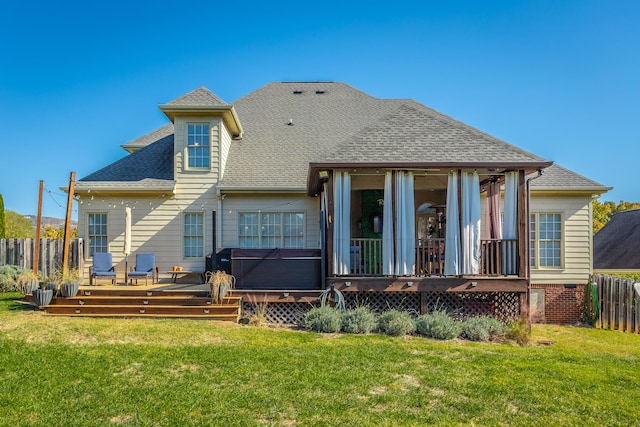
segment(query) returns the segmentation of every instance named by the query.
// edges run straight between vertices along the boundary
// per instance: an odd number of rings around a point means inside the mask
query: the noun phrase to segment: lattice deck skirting
[[[265,308],[264,303],[253,303],[249,301],[244,301],[242,309],[243,310],[242,317],[248,317],[253,316],[256,312],[256,310],[266,310],[265,314],[265,319],[268,323],[281,324],[300,324],[306,314],[314,305],[307,303],[297,303],[293,302],[285,303],[268,303]]]
[[[454,293],[440,292],[426,292],[422,294],[423,302],[426,311],[431,312],[438,309],[444,309],[453,317],[460,320],[470,317],[479,316],[490,316],[503,321],[514,320],[518,318],[520,314],[520,299],[518,293],[495,292],[477,293],[470,293],[458,292]]]
[[[422,313],[437,310],[445,310],[453,317],[459,320],[476,316],[490,316],[504,321],[517,319],[520,314],[520,301],[518,293],[493,292],[423,292],[419,293],[395,292],[349,292],[344,294],[346,309],[352,309],[358,306],[365,306],[378,314],[393,309],[404,311],[415,317]],[[243,317],[249,317],[255,314],[256,310],[266,309],[265,318],[269,323],[282,324],[300,324],[308,311],[313,307],[320,304],[302,303],[268,303],[264,309],[264,303],[258,303],[244,300],[243,305]]]

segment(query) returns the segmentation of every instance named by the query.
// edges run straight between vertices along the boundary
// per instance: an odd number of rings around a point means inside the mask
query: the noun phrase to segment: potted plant
[[[207,282],[210,286],[210,292],[213,303],[221,303],[223,299],[235,286],[235,277],[229,274],[224,271],[216,271],[207,273]]]
[[[34,271],[29,269],[24,269],[18,277],[18,281],[20,285],[23,295],[27,295],[32,294],[35,289],[38,289],[39,285],[39,277]]]
[[[48,305],[51,303],[57,283],[53,282],[48,282],[50,283],[43,282],[41,287],[36,288],[32,292],[32,301],[35,306],[39,307],[43,307]],[[52,289],[52,284],[55,285]]]
[[[58,296],[59,292],[62,273],[59,271],[55,271],[57,272],[52,273],[48,276],[46,278],[44,282],[44,289],[51,290],[54,296]]]
[[[75,297],[78,293],[80,281],[79,274],[77,269],[72,269],[63,273],[61,277],[61,284],[59,288],[59,291],[62,297],[69,298]]]

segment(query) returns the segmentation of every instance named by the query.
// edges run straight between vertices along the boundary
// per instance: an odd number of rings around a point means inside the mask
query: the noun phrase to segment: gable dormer
[[[215,181],[222,179],[231,140],[241,138],[243,130],[233,105],[227,104],[205,87],[202,86],[166,104],[158,106],[172,122],[174,129],[174,168],[177,177],[184,173],[190,174],[194,173],[207,175]]]

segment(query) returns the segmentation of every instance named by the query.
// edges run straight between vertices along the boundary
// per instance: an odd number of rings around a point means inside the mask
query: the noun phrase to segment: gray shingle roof
[[[406,100],[389,114],[382,117],[345,141],[336,152],[328,156],[325,160],[343,162],[404,162],[411,161],[456,162],[507,161],[540,162],[545,160],[422,105],[414,101]]]
[[[109,182],[131,182],[140,181],[146,179],[152,179],[168,181],[173,181],[174,177],[173,172],[173,149],[174,135],[170,134],[161,138],[133,153],[79,180],[79,182],[104,181]]]
[[[351,163],[464,162],[498,161],[509,162],[545,162],[542,158],[496,138],[410,99],[381,99],[373,97],[344,83],[320,82],[286,83],[270,83],[232,103],[244,129],[243,139],[231,141],[223,182],[218,185],[222,188],[261,188],[306,189],[309,166],[311,162]],[[123,145],[129,151],[140,150],[84,178],[85,181],[132,181],[150,178],[173,180],[173,123]],[[607,188],[559,166],[551,166],[542,177],[531,182],[536,188],[559,187],[600,187],[605,192]],[[164,105],[169,106],[229,106],[203,86]]]
[[[164,106],[222,106],[227,105],[223,100],[214,94],[204,86],[198,88],[169,102]]]
[[[638,243],[640,240],[640,210],[629,210],[619,212],[613,216],[609,222],[599,231],[594,235],[593,242],[593,261],[594,269],[613,269],[640,270],[640,252],[638,249]]]
[[[174,134],[174,127],[173,123],[170,123],[152,132],[127,143],[122,145],[123,148],[128,151],[131,152],[150,144],[159,140],[167,136]]]
[[[611,187],[606,187],[599,183],[567,169],[557,164],[555,164],[543,170],[543,175],[531,181],[531,185],[532,189],[541,190],[555,190],[563,188],[570,188],[574,190],[596,191],[605,192],[611,189]]]
[[[243,140],[232,143],[224,179],[220,187],[227,188],[256,186],[254,176],[260,176],[260,186],[276,188],[305,188],[309,163],[314,162],[472,162],[483,161],[541,162],[543,159],[411,100],[403,99],[377,99],[343,83],[271,83],[234,102],[245,131]]]

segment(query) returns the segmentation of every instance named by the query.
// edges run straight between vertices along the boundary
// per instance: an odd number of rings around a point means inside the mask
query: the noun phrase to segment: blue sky
[[[615,187],[600,200],[640,201],[636,172],[640,148],[640,24],[640,2],[634,0],[598,1],[365,1],[278,2],[143,1],[79,2],[6,2],[0,15],[0,35],[4,45],[0,61],[0,133],[3,155],[0,189],[6,209],[25,214],[36,214],[39,180],[44,180],[43,216],[65,216],[66,195],[58,187],[67,186],[71,170],[80,178],[126,155],[122,145],[167,123],[167,119],[157,107],[203,84],[228,103],[272,81],[343,81],[376,97],[413,99],[608,186]]]

